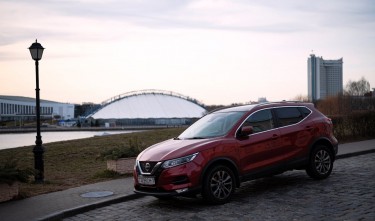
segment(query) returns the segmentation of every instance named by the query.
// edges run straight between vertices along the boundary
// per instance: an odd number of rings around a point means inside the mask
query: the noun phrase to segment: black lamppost
[[[40,101],[39,90],[40,92],[39,85],[39,70],[38,66],[39,64],[39,60],[41,60],[44,48],[43,48],[41,44],[37,42],[37,39],[36,42],[32,44],[29,48],[31,55],[33,60],[35,60],[36,72],[36,106],[37,128],[37,134],[35,144],[36,144],[34,148],[33,147],[34,159],[34,167],[36,171],[35,178],[35,182],[38,183],[43,183],[44,181],[44,161],[43,157],[44,151],[44,147],[42,146],[42,142],[40,128]]]

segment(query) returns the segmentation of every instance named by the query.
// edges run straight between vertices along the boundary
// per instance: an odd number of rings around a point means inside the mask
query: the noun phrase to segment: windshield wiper
[[[207,137],[191,137],[189,138],[185,138],[188,139],[207,139]]]

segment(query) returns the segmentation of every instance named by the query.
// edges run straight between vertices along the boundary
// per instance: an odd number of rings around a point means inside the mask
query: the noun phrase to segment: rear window
[[[295,124],[301,121],[305,116],[306,115],[299,111],[298,107],[284,107],[282,108],[276,108],[275,111],[278,121],[278,126],[281,127],[290,125]]]
[[[312,111],[305,107],[300,107],[298,108],[303,115],[303,117],[304,117],[308,116],[311,112]]]

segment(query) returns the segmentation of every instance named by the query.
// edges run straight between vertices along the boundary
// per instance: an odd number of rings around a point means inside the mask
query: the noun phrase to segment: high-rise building
[[[325,60],[321,57],[317,57],[312,53],[308,59],[308,97],[310,101],[322,100],[330,96],[334,96],[343,93],[343,59],[333,60]]]

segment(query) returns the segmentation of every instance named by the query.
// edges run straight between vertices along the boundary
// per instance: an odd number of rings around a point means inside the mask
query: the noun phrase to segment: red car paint
[[[136,193],[161,197],[180,195],[194,195],[200,193],[212,203],[225,203],[230,199],[235,187],[239,186],[240,182],[282,172],[293,169],[306,169],[308,174],[313,178],[318,179],[326,178],[331,172],[335,156],[337,152],[337,141],[332,132],[333,127],[331,120],[314,108],[313,104],[294,102],[280,102],[241,106],[217,111],[202,118],[191,126],[178,137],[153,145],[138,155],[134,173],[134,185]],[[214,175],[220,175],[220,168],[230,181],[220,180],[222,189],[215,189],[217,179]],[[329,157],[328,161],[319,164],[319,159],[325,159]],[[328,169],[320,171],[322,165]],[[321,153],[325,157],[319,157]],[[222,194],[217,192],[223,190]],[[228,194],[225,193],[228,188]]]

